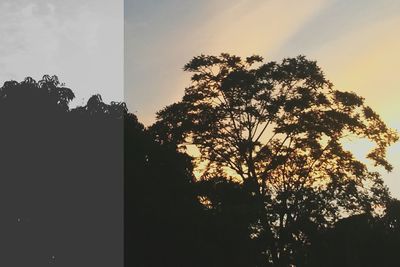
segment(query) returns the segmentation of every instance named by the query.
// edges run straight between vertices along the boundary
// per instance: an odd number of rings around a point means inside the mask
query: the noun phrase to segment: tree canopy
[[[29,77],[20,82],[7,80],[0,89],[0,138],[1,142],[0,159],[1,164],[0,181],[0,207],[2,211],[0,248],[4,252],[0,260],[0,265],[29,266],[44,266],[50,263],[55,263],[65,266],[112,266],[121,262],[123,211],[123,126],[126,109],[123,103],[102,103],[100,96],[94,96],[82,107],[70,108],[70,103],[74,97],[73,91],[60,83],[57,77],[45,75],[41,80],[37,81]]]
[[[364,99],[354,93],[337,90],[316,63],[303,56],[285,59],[281,62],[263,62],[263,58],[255,55],[243,59],[235,55],[223,54],[217,56],[196,56],[183,69],[193,73],[190,86],[186,88],[182,100],[163,109],[157,115],[157,122],[151,127],[159,142],[180,146],[189,144],[197,147],[201,154],[199,161],[208,162],[202,179],[221,175],[241,180],[246,191],[257,199],[259,204],[259,215],[251,227],[255,239],[268,238],[272,240],[264,249],[266,260],[279,266],[288,266],[301,246],[307,246],[313,229],[333,224],[342,217],[363,212],[372,212],[390,198],[379,173],[371,171],[366,164],[343,147],[343,140],[349,136],[367,139],[376,145],[366,157],[376,165],[389,171],[393,168],[386,159],[386,148],[398,139],[397,133],[386,125],[377,113],[364,103]]]

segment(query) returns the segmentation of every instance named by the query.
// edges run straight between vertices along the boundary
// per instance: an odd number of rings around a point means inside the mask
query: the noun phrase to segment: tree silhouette
[[[331,225],[346,214],[354,214],[373,211],[376,206],[383,205],[388,198],[388,193],[379,174],[371,171],[342,146],[342,141],[349,136],[367,139],[374,143],[375,147],[367,156],[376,166],[382,166],[389,172],[392,168],[385,158],[387,146],[398,140],[397,133],[387,127],[377,114],[369,107],[364,104],[364,99],[354,93],[335,90],[314,61],[307,60],[304,56],[284,59],[281,63],[272,62],[262,63],[262,56],[253,56],[243,59],[226,53],[219,56],[197,56],[184,66],[184,70],[193,73],[191,86],[187,87],[181,101],[165,108],[158,113],[157,121],[151,128],[156,139],[163,143],[178,147],[189,144],[197,146],[201,153],[200,160],[208,163],[202,178],[222,175],[240,179],[244,189],[255,198],[258,208],[258,217],[250,225],[253,239],[262,240],[264,260],[278,266],[288,266],[295,263],[296,256],[307,248],[313,235],[319,228]]]
[[[0,262],[4,266],[44,266],[51,263],[63,266],[110,266],[122,264],[123,234],[123,118],[126,111],[123,104],[113,103],[109,105],[98,102],[98,97],[91,98],[87,105],[73,109],[69,109],[69,103],[74,97],[72,90],[61,84],[56,76],[51,77],[46,75],[39,82],[27,77],[23,82],[7,81],[0,89],[0,139],[2,143],[0,153],[1,170],[0,181],[0,207],[2,211],[0,248],[3,252]],[[101,112],[92,101],[102,107]]]
[[[399,225],[395,223],[398,219],[400,215],[398,200],[392,199],[387,204],[385,215],[374,217],[369,214],[361,214],[348,217],[337,222],[334,227],[320,231],[314,238],[305,258],[299,261],[299,266],[310,266],[308,267],[324,266],[328,267],[339,266],[349,267],[351,266],[374,267],[380,266],[383,267],[395,266],[399,263],[396,254],[400,245]]]
[[[2,148],[0,152],[1,170],[0,205],[2,213],[0,246],[4,254],[0,259],[3,266],[13,262],[15,266],[41,266],[52,262],[64,266],[113,266],[122,261],[122,228],[124,224],[125,246],[125,265],[131,266],[219,266],[227,262],[227,257],[234,267],[237,259],[241,264],[246,257],[241,256],[233,257],[229,255],[234,247],[238,253],[243,246],[232,245],[222,250],[228,237],[249,239],[234,232],[238,227],[234,225],[227,230],[227,221],[204,208],[197,199],[198,189],[193,176],[191,159],[185,154],[176,152],[174,147],[157,143],[134,115],[128,112],[124,103],[104,103],[99,95],[91,96],[86,105],[70,109],[68,104],[74,97],[73,92],[60,83],[57,77],[44,76],[39,82],[27,77],[23,82],[8,81],[0,90],[0,119]],[[122,223],[122,209],[124,209],[124,223]]]
[[[194,193],[192,168],[190,158],[186,155],[175,151],[166,146],[162,146],[152,140],[142,125],[137,121],[136,117],[131,114],[125,118],[124,166],[125,172],[125,252],[125,266],[202,266],[199,260],[199,265],[195,265],[194,260],[199,253],[200,240],[198,236],[200,231],[199,216],[202,209],[196,198]]]
[[[319,267],[342,266],[383,267],[396,266],[400,237],[400,201],[390,198],[378,174],[372,173],[341,146],[340,139],[348,132],[369,138],[377,143],[379,150],[369,155],[379,164],[391,169],[384,157],[385,147],[398,138],[355,94],[334,91],[314,63],[302,57],[286,60],[283,64],[269,63],[252,69],[251,65],[262,58],[250,57],[244,63],[237,58],[225,54],[220,57],[196,57],[186,68],[194,71],[195,62],[204,73],[220,71],[223,75],[197,77],[182,101],[163,110],[156,124],[147,129],[127,109],[125,103],[113,102],[105,104],[100,95],[93,95],[84,106],[70,108],[69,104],[74,97],[72,90],[61,84],[56,76],[45,76],[39,82],[27,77],[23,82],[7,81],[0,89],[0,135],[1,147],[0,206],[2,213],[0,224],[0,248],[3,252],[0,261],[3,266],[42,266],[50,263],[65,266],[121,266],[123,255],[125,266],[210,266],[259,267],[276,266]],[[201,180],[195,180],[192,158],[182,151],[180,144],[196,143],[210,163]],[[253,130],[258,142],[249,140],[253,147],[242,147],[248,127],[247,118],[254,124],[258,120],[259,130]],[[219,76],[221,87],[210,88],[195,86]],[[206,95],[203,89],[213,96],[228,100],[217,107]],[[227,173],[231,160],[239,167],[236,177]],[[290,78],[303,85],[297,87],[283,81]],[[382,214],[374,214],[375,204],[386,210]],[[242,94],[254,96],[257,100],[242,100]],[[234,157],[226,162],[218,153]],[[243,139],[231,138],[229,130]],[[225,140],[213,140],[214,136],[224,136]],[[250,110],[242,105],[254,105]],[[277,86],[281,89],[268,93]],[[223,130],[216,125],[225,125]],[[267,140],[264,134],[273,137]]]

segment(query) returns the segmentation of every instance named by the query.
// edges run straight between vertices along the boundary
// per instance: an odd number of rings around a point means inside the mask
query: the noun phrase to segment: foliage
[[[120,261],[121,255],[115,245],[122,243],[121,227],[122,223],[123,149],[123,120],[124,110],[121,105],[100,103],[104,112],[94,114],[97,109],[89,103],[83,107],[71,108],[69,106],[74,97],[73,91],[60,83],[57,77],[45,75],[39,82],[27,77],[23,82],[7,81],[0,89],[0,139],[2,143],[0,154],[1,169],[0,182],[0,206],[3,218],[0,222],[2,233],[1,247],[4,252],[0,260],[0,266],[7,266],[11,262],[16,266],[43,266],[49,264],[49,256],[55,255],[59,264],[67,266],[97,266]],[[107,111],[120,110],[113,113]]]
[[[370,140],[376,147],[366,156],[376,165],[389,171],[393,168],[386,160],[386,148],[398,139],[397,133],[387,127],[378,115],[364,103],[364,99],[354,93],[336,90],[314,61],[310,61],[303,56],[285,59],[280,63],[272,62],[264,63],[261,56],[251,56],[244,59],[227,54],[218,56],[197,56],[184,66],[184,70],[193,73],[191,86],[187,87],[181,101],[171,105],[158,112],[157,122],[151,128],[159,142],[177,145],[194,144],[201,152],[200,161],[208,163],[202,178],[224,174],[228,176],[233,172],[240,178],[245,189],[258,199],[260,210],[259,218],[252,225],[256,236],[261,239],[265,236],[272,240],[265,249],[266,260],[284,267],[293,260],[295,251],[307,245],[312,232],[321,227],[331,225],[345,215],[372,211],[388,199],[388,193],[379,174],[369,171],[366,164],[355,158],[352,153],[344,148],[342,143],[345,138],[350,136]]]
[[[377,267],[396,266],[398,259],[397,254],[400,243],[400,228],[398,223],[400,214],[400,202],[392,198],[387,204],[387,209],[384,215],[380,217],[373,217],[368,214],[362,214],[349,217],[337,222],[334,227],[320,232],[315,236],[311,245],[306,254],[302,259],[298,259],[299,266],[315,267],[320,266],[332,267],[337,266],[350,266]]]

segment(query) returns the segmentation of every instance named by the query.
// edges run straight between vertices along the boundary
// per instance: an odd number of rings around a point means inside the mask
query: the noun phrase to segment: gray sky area
[[[0,83],[11,79],[20,81],[29,75],[38,81],[44,74],[55,75],[75,92],[76,98],[73,105],[82,105],[92,94],[100,93],[105,101],[123,101],[123,0],[0,0]]]
[[[400,69],[400,0],[305,0],[299,1],[283,0],[125,0],[125,98],[131,111],[135,113],[144,124],[148,125],[154,122],[156,112],[165,106],[179,100],[189,82],[190,76],[182,72],[182,67],[194,56],[201,54],[216,54],[227,52],[242,56],[257,54],[261,55],[267,60],[276,60],[301,54],[318,61],[328,79],[332,81],[338,89],[355,92],[365,97],[368,104],[372,106],[392,128],[400,130],[400,109],[398,103],[400,96],[400,77],[398,73]],[[396,169],[390,174],[382,173],[394,195],[400,198],[400,143],[388,149],[388,157]],[[366,142],[349,142],[357,157],[364,157],[370,148]]]

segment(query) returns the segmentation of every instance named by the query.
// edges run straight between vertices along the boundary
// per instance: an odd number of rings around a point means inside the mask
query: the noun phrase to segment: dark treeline
[[[162,145],[154,141],[151,134],[133,117],[129,117],[131,122],[125,124],[125,160],[126,182],[125,186],[126,202],[125,210],[126,222],[126,266],[255,266],[278,266],[267,262],[264,252],[268,240],[252,239],[250,227],[257,219],[256,203],[243,185],[223,177],[217,177],[204,181],[194,181],[190,160],[187,155],[177,152],[166,145]],[[292,260],[299,266],[320,267],[349,266],[371,267],[398,266],[398,250],[400,246],[400,201],[393,199],[387,203],[386,212],[379,217],[374,217],[370,214],[360,214],[339,220],[333,227],[319,228],[304,221],[304,226],[311,237],[309,243],[301,246]],[[205,204],[200,201],[205,195],[209,201]]]
[[[39,82],[27,77],[23,82],[7,81],[0,89],[0,138],[1,142],[0,157],[1,166],[0,179],[0,205],[1,209],[0,232],[1,266],[46,266],[51,263],[60,266],[112,266],[122,264],[122,252],[123,199],[122,195],[123,185],[123,119],[124,105],[116,103],[109,105],[104,104],[99,96],[92,96],[85,106],[69,109],[69,103],[74,97],[73,92],[61,84],[56,77],[45,76]]]
[[[364,202],[369,201],[364,208],[344,209],[349,215],[338,217],[330,222],[324,218],[323,209],[327,204],[320,199],[326,198],[335,203],[341,201],[348,203],[353,201],[351,187],[344,193],[332,196],[325,192],[315,195],[309,189],[296,192],[312,200],[299,203],[299,219],[286,224],[285,229],[273,224],[282,212],[282,199],[291,192],[278,192],[277,199],[256,193],[255,184],[243,174],[244,181],[235,180],[220,168],[210,169],[199,179],[194,179],[194,160],[180,147],[185,128],[198,133],[208,132],[208,138],[213,138],[213,132],[204,125],[190,125],[189,121],[215,124],[218,116],[212,117],[212,107],[205,106],[208,113],[196,118],[184,115],[197,113],[186,110],[192,100],[201,95],[187,95],[182,102],[160,111],[157,123],[148,128],[144,127],[123,103],[104,104],[99,95],[92,96],[84,107],[68,108],[74,92],[60,84],[57,77],[45,76],[39,81],[28,78],[21,82],[7,81],[0,90],[0,135],[2,142],[0,157],[2,171],[0,181],[2,217],[1,234],[2,266],[42,266],[53,261],[61,266],[117,266],[122,256],[122,229],[124,228],[125,266],[155,267],[162,266],[211,266],[263,267],[272,266],[321,267],[340,266],[381,267],[398,266],[398,251],[400,247],[400,202],[390,197],[384,187],[376,186],[371,191],[379,201],[360,194]],[[232,75],[224,78],[224,88],[244,88],[243,81],[250,83],[243,68],[235,72],[235,58],[228,58]],[[218,58],[197,58],[193,64],[221,64]],[[380,205],[381,213],[376,213],[368,204],[374,201]],[[342,96],[348,104],[355,101],[351,95]],[[272,230],[262,226],[272,220]],[[286,66],[286,72],[302,70]],[[196,70],[196,65],[187,65],[187,70]],[[205,141],[205,135],[195,140]],[[290,99],[291,106],[299,104]],[[249,58],[250,62],[259,58]]]

